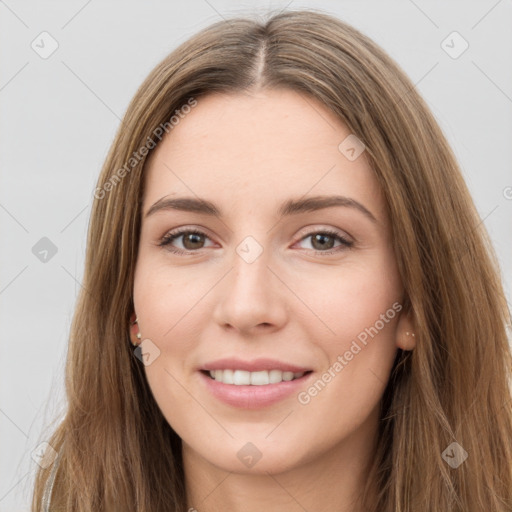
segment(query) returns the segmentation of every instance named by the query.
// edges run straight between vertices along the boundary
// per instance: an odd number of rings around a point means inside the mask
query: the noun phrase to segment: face
[[[378,408],[407,320],[401,311],[403,291],[391,242],[391,231],[383,197],[365,155],[350,134],[350,130],[319,102],[286,89],[247,94],[211,95],[202,99],[157,147],[147,167],[141,233],[135,277],[134,302],[144,350],[148,353],[145,370],[152,393],[167,421],[183,440],[184,453],[228,471],[262,473],[284,471],[368,442],[378,423]]]

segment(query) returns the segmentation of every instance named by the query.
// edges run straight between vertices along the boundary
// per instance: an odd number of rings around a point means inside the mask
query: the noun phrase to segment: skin
[[[225,356],[249,360],[264,356],[312,368],[311,385],[346,352],[359,334],[374,324],[395,302],[402,303],[404,293],[391,243],[391,231],[383,197],[364,152],[352,162],[337,148],[351,131],[320,103],[290,90],[269,90],[233,95],[214,94],[198,100],[198,104],[156,148],[148,164],[143,202],[143,218],[134,287],[134,304],[142,339],[149,339],[161,352],[145,369],[153,395],[169,424],[182,438],[188,505],[202,512],[222,510],[243,511],[360,511],[357,499],[365,482],[367,467],[375,452],[380,403],[398,347],[412,351],[415,339],[405,333],[414,329],[410,318],[402,312],[396,314],[308,404],[300,404],[296,394],[260,410],[245,410],[228,405],[211,396],[197,370],[202,364]],[[275,212],[288,199],[334,194],[344,195],[361,203],[374,215],[376,223],[355,208],[339,206],[278,218]],[[222,217],[168,209],[145,216],[151,206],[163,197],[200,197],[214,202],[223,213]],[[206,237],[178,236],[170,246],[190,253],[176,254],[158,243],[167,233],[180,227],[200,229]],[[264,251],[249,265],[235,250],[246,236],[252,236]],[[263,456],[251,469],[242,464],[236,454],[250,440]],[[354,243],[347,249],[335,236],[315,244],[315,235],[328,227]]]

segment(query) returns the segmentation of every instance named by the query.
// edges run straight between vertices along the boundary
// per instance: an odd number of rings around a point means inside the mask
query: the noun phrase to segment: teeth
[[[269,374],[269,381],[271,384],[278,383],[282,381],[282,374],[283,372],[279,370],[272,370],[268,372]]]
[[[235,370],[233,374],[233,384],[238,385],[248,385],[250,384],[251,376],[250,372],[247,371]],[[216,372],[216,381],[217,379],[217,370]],[[220,375],[221,379],[222,381],[222,375]]]
[[[255,386],[279,383],[283,381],[290,381],[302,377],[306,372],[293,372],[277,370],[251,372],[247,371],[226,369],[227,370],[213,370],[209,371],[210,377],[215,380],[224,384],[243,385],[257,385]]]
[[[259,371],[257,372],[251,372],[250,375],[250,384],[253,385],[265,385],[269,384],[269,372],[267,371]]]

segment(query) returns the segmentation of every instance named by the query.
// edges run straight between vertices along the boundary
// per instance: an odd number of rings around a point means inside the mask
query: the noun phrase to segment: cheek
[[[199,421],[200,415],[191,397],[184,388],[184,373],[190,371],[191,364],[190,357],[199,338],[194,331],[197,322],[193,322],[194,306],[198,299],[194,290],[194,280],[189,277],[185,281],[183,272],[173,272],[168,267],[146,260],[136,269],[134,287],[134,301],[143,340],[148,339],[158,347],[159,354],[150,365],[145,366],[144,370],[153,395],[162,412],[171,426],[181,431],[188,421]]]
[[[389,380],[390,372],[396,355],[395,332],[400,308],[398,302],[365,298],[364,307],[360,304],[344,303],[345,311],[333,325],[337,336],[323,337],[316,345],[325,354],[328,361],[308,387],[301,390],[297,398],[305,418],[312,430],[321,429],[325,438],[332,440],[347,436],[365,423],[372,414],[378,414],[379,403]]]
[[[333,349],[342,350],[344,344],[375,324],[388,310],[392,309],[385,320],[392,320],[397,314],[392,304],[401,300],[401,285],[393,260],[376,254],[374,259],[364,262],[350,262],[338,269],[330,268],[302,277],[294,290],[315,315],[311,315],[310,325],[317,332],[314,338],[328,340]],[[390,331],[390,325],[395,322],[389,321],[386,325],[386,336]]]
[[[314,341],[318,352],[323,352],[327,361],[326,367],[322,369],[314,386],[304,390],[302,403],[311,402],[311,412],[315,409],[321,418],[320,411],[332,408],[334,404],[345,404],[341,409],[333,410],[333,416],[339,416],[340,422],[350,412],[349,417],[356,418],[359,413],[362,419],[378,402],[387,384],[397,349],[395,340],[397,323],[401,309],[401,285],[393,260],[382,255],[366,265],[348,265],[324,279],[317,275],[301,281],[300,293],[304,294],[306,290],[310,291],[307,302],[313,311],[318,312],[319,319],[301,325],[309,331],[309,338]]]
[[[180,356],[181,353],[190,349],[188,345],[193,338],[191,336],[183,337],[184,325],[190,333],[188,321],[193,313],[194,305],[197,301],[197,294],[194,290],[194,280],[189,275],[183,284],[183,273],[174,272],[162,265],[153,265],[148,262],[137,268],[135,276],[134,291],[134,299],[135,307],[139,320],[139,326],[143,339],[149,338],[157,345],[163,355],[171,353],[175,356]]]

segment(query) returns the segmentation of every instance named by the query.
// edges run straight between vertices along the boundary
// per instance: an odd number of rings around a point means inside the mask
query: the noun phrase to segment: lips
[[[258,359],[251,361],[244,361],[236,359],[222,359],[207,363],[201,367],[199,372],[206,389],[217,399],[231,406],[246,409],[255,409],[269,406],[284,399],[297,392],[303,387],[313,371],[308,368],[272,359]]]
[[[290,364],[290,363],[272,359],[264,358],[255,359],[251,361],[247,361],[231,358],[224,358],[204,364],[200,369],[208,371],[213,370],[226,370],[224,369],[241,370],[251,372],[278,370],[285,372],[290,372],[295,373],[311,371],[311,368]]]

